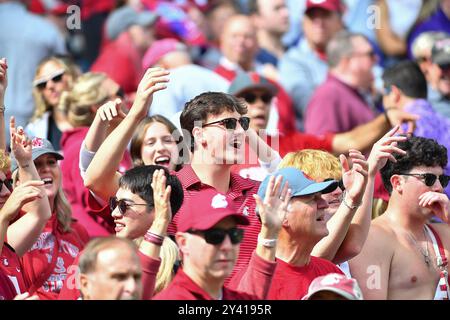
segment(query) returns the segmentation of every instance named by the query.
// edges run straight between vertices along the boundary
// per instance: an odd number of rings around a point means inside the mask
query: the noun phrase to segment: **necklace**
[[[423,248],[417,241],[416,239],[411,232],[408,232],[408,234],[411,239],[414,243],[417,248],[418,248],[424,259],[425,264],[426,262],[427,267],[429,267],[431,262],[428,246],[428,241],[426,233],[425,226],[423,227],[423,231],[426,243],[425,250]]]

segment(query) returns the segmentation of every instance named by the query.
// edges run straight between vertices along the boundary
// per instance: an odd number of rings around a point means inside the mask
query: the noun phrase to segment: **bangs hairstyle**
[[[180,116],[180,123],[183,133],[189,133],[190,136],[184,138],[191,143],[190,144],[191,151],[194,151],[194,138],[192,132],[194,125],[203,124],[209,115],[215,116],[227,111],[232,112],[236,111],[241,115],[247,114],[247,107],[244,101],[235,97],[236,96],[221,92],[206,92],[197,96],[185,104],[185,106]]]
[[[177,213],[181,206],[183,201],[183,189],[181,184],[177,177],[169,173],[168,169],[162,166],[154,165],[148,165],[144,166],[138,166],[126,171],[119,180],[119,188],[127,189],[128,190],[142,198],[146,203],[150,211],[154,206],[153,190],[151,186],[153,175],[156,170],[163,169],[166,177],[166,186],[171,186],[171,193],[170,200],[172,213],[172,217]]]
[[[64,69],[64,75],[67,75],[68,89],[70,90],[72,86],[74,81],[80,76],[81,72],[77,66],[69,57],[61,56],[53,56],[46,58],[40,62],[36,70],[34,80],[37,80],[37,76],[44,65],[50,62],[52,62],[60,66],[60,68]],[[44,99],[43,95],[41,91],[34,86],[32,91],[35,105],[35,110],[31,121],[41,118],[46,111],[52,110],[52,106],[48,105]]]
[[[328,152],[319,150],[306,149],[296,152],[291,152],[286,155],[278,166],[278,169],[289,167],[293,167],[302,171],[316,181],[320,181],[328,178],[332,178],[338,181],[341,177],[342,171],[340,162],[338,158]]]
[[[142,148],[147,131],[152,124],[156,123],[160,123],[164,125],[167,129],[174,139],[177,145],[179,151],[178,155],[180,160],[183,159],[184,152],[184,147],[183,136],[174,124],[170,120],[163,116],[159,115],[155,115],[148,117],[144,118],[139,124],[135,131],[130,143],[130,153],[134,166],[141,166],[145,165],[142,159]],[[175,172],[182,168],[182,163],[179,161],[175,168]]]

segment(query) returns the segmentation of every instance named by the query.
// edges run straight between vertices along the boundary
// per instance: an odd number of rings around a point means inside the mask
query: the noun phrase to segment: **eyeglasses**
[[[355,56],[367,56],[371,59],[373,60],[375,59],[377,55],[376,54],[372,49],[371,51],[365,52],[360,52],[358,53],[356,52],[351,55]]]
[[[65,70],[60,70],[56,72],[51,76],[43,79],[37,80],[34,82],[34,86],[36,87],[40,90],[42,90],[46,88],[48,81],[50,81],[50,80],[55,83],[57,83],[61,81],[65,72]]]
[[[208,244],[217,245],[221,244],[224,240],[227,234],[229,236],[232,244],[238,244],[242,241],[244,233],[244,229],[234,228],[228,229],[228,230],[216,228],[212,228],[204,231],[196,230],[189,230],[188,232],[190,233],[203,235],[204,239]]]
[[[204,127],[215,124],[219,124],[225,126],[226,129],[231,130],[235,130],[237,126],[237,121],[245,131],[249,129],[250,118],[248,117],[242,117],[238,119],[232,118],[228,118],[208,123],[202,125]]]
[[[122,199],[120,199],[120,200],[115,197],[110,197],[109,202],[109,206],[112,212],[113,211],[114,211],[117,206],[119,208],[119,212],[124,216],[129,207],[137,205],[143,206],[147,206],[147,204],[141,204],[131,203],[127,203],[126,200]]]
[[[271,101],[273,96],[269,93],[260,94],[260,95],[249,92],[248,93],[244,93],[240,95],[246,102],[251,104],[255,102],[257,99],[261,99],[262,102],[267,104]]]
[[[450,180],[450,176],[446,175],[441,175],[438,177],[437,175],[430,173],[402,173],[399,175],[412,176],[425,180],[424,181],[425,185],[429,187],[433,186],[437,179],[439,179],[439,181],[443,188],[447,187],[448,184]]]
[[[338,184],[338,186],[343,192],[345,189],[345,185],[344,187],[343,181],[344,180],[341,179],[337,180]],[[331,178],[326,178],[328,179],[324,179],[323,182],[332,181],[336,179]]]
[[[11,193],[13,190],[12,183],[12,179],[7,179],[3,180],[0,180],[0,191],[2,190],[3,186],[4,184],[5,186]]]

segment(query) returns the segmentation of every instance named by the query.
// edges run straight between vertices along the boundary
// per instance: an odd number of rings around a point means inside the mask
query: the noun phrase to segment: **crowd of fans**
[[[450,0],[176,0],[54,0],[0,0],[0,300],[86,300],[111,299],[200,300],[402,299],[449,300],[450,294],[448,267],[450,247]]]

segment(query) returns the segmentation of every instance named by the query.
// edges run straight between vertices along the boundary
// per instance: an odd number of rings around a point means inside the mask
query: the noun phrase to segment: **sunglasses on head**
[[[109,206],[112,212],[113,211],[114,211],[117,206],[119,208],[119,212],[124,216],[129,207],[137,205],[146,206],[148,205],[146,204],[141,204],[131,203],[127,203],[126,200],[122,199],[120,199],[120,200],[115,197],[110,197],[109,202]]]
[[[439,181],[443,188],[447,187],[448,184],[450,180],[450,176],[446,175],[442,175],[438,176],[434,174],[430,173],[402,173],[399,175],[412,176],[419,178],[424,180],[425,185],[429,187],[433,186],[437,179],[439,179]]]
[[[237,126],[237,121],[245,131],[249,129],[250,118],[248,117],[242,117],[238,119],[234,118],[228,118],[208,123],[204,124],[203,123],[203,127],[210,126],[208,125],[218,124],[223,125],[226,129],[231,130],[235,130]]]
[[[240,95],[246,102],[251,104],[255,102],[257,99],[261,99],[261,101],[267,104],[268,102],[269,104],[272,99],[272,95],[270,93],[258,94],[248,92]]]
[[[338,184],[338,186],[343,192],[345,189],[345,185],[344,187],[343,181],[344,180],[341,179],[337,180]],[[334,180],[336,179],[330,178],[326,178],[328,179],[324,179],[323,182],[325,182]]]
[[[189,230],[188,233],[198,234],[202,235],[205,240],[208,244],[217,245],[221,244],[224,240],[227,234],[229,236],[232,244],[238,244],[242,241],[244,233],[244,229],[234,228],[228,229],[228,230],[216,228],[212,228],[204,231],[196,230]]]
[[[3,186],[4,184],[5,186],[11,193],[13,190],[12,183],[12,179],[7,179],[3,180],[0,180],[0,191],[2,190]]]
[[[36,87],[40,90],[42,90],[46,88],[48,81],[50,81],[50,80],[55,83],[57,83],[61,81],[65,72],[64,70],[61,70],[49,78],[38,80],[34,83],[35,87]]]

